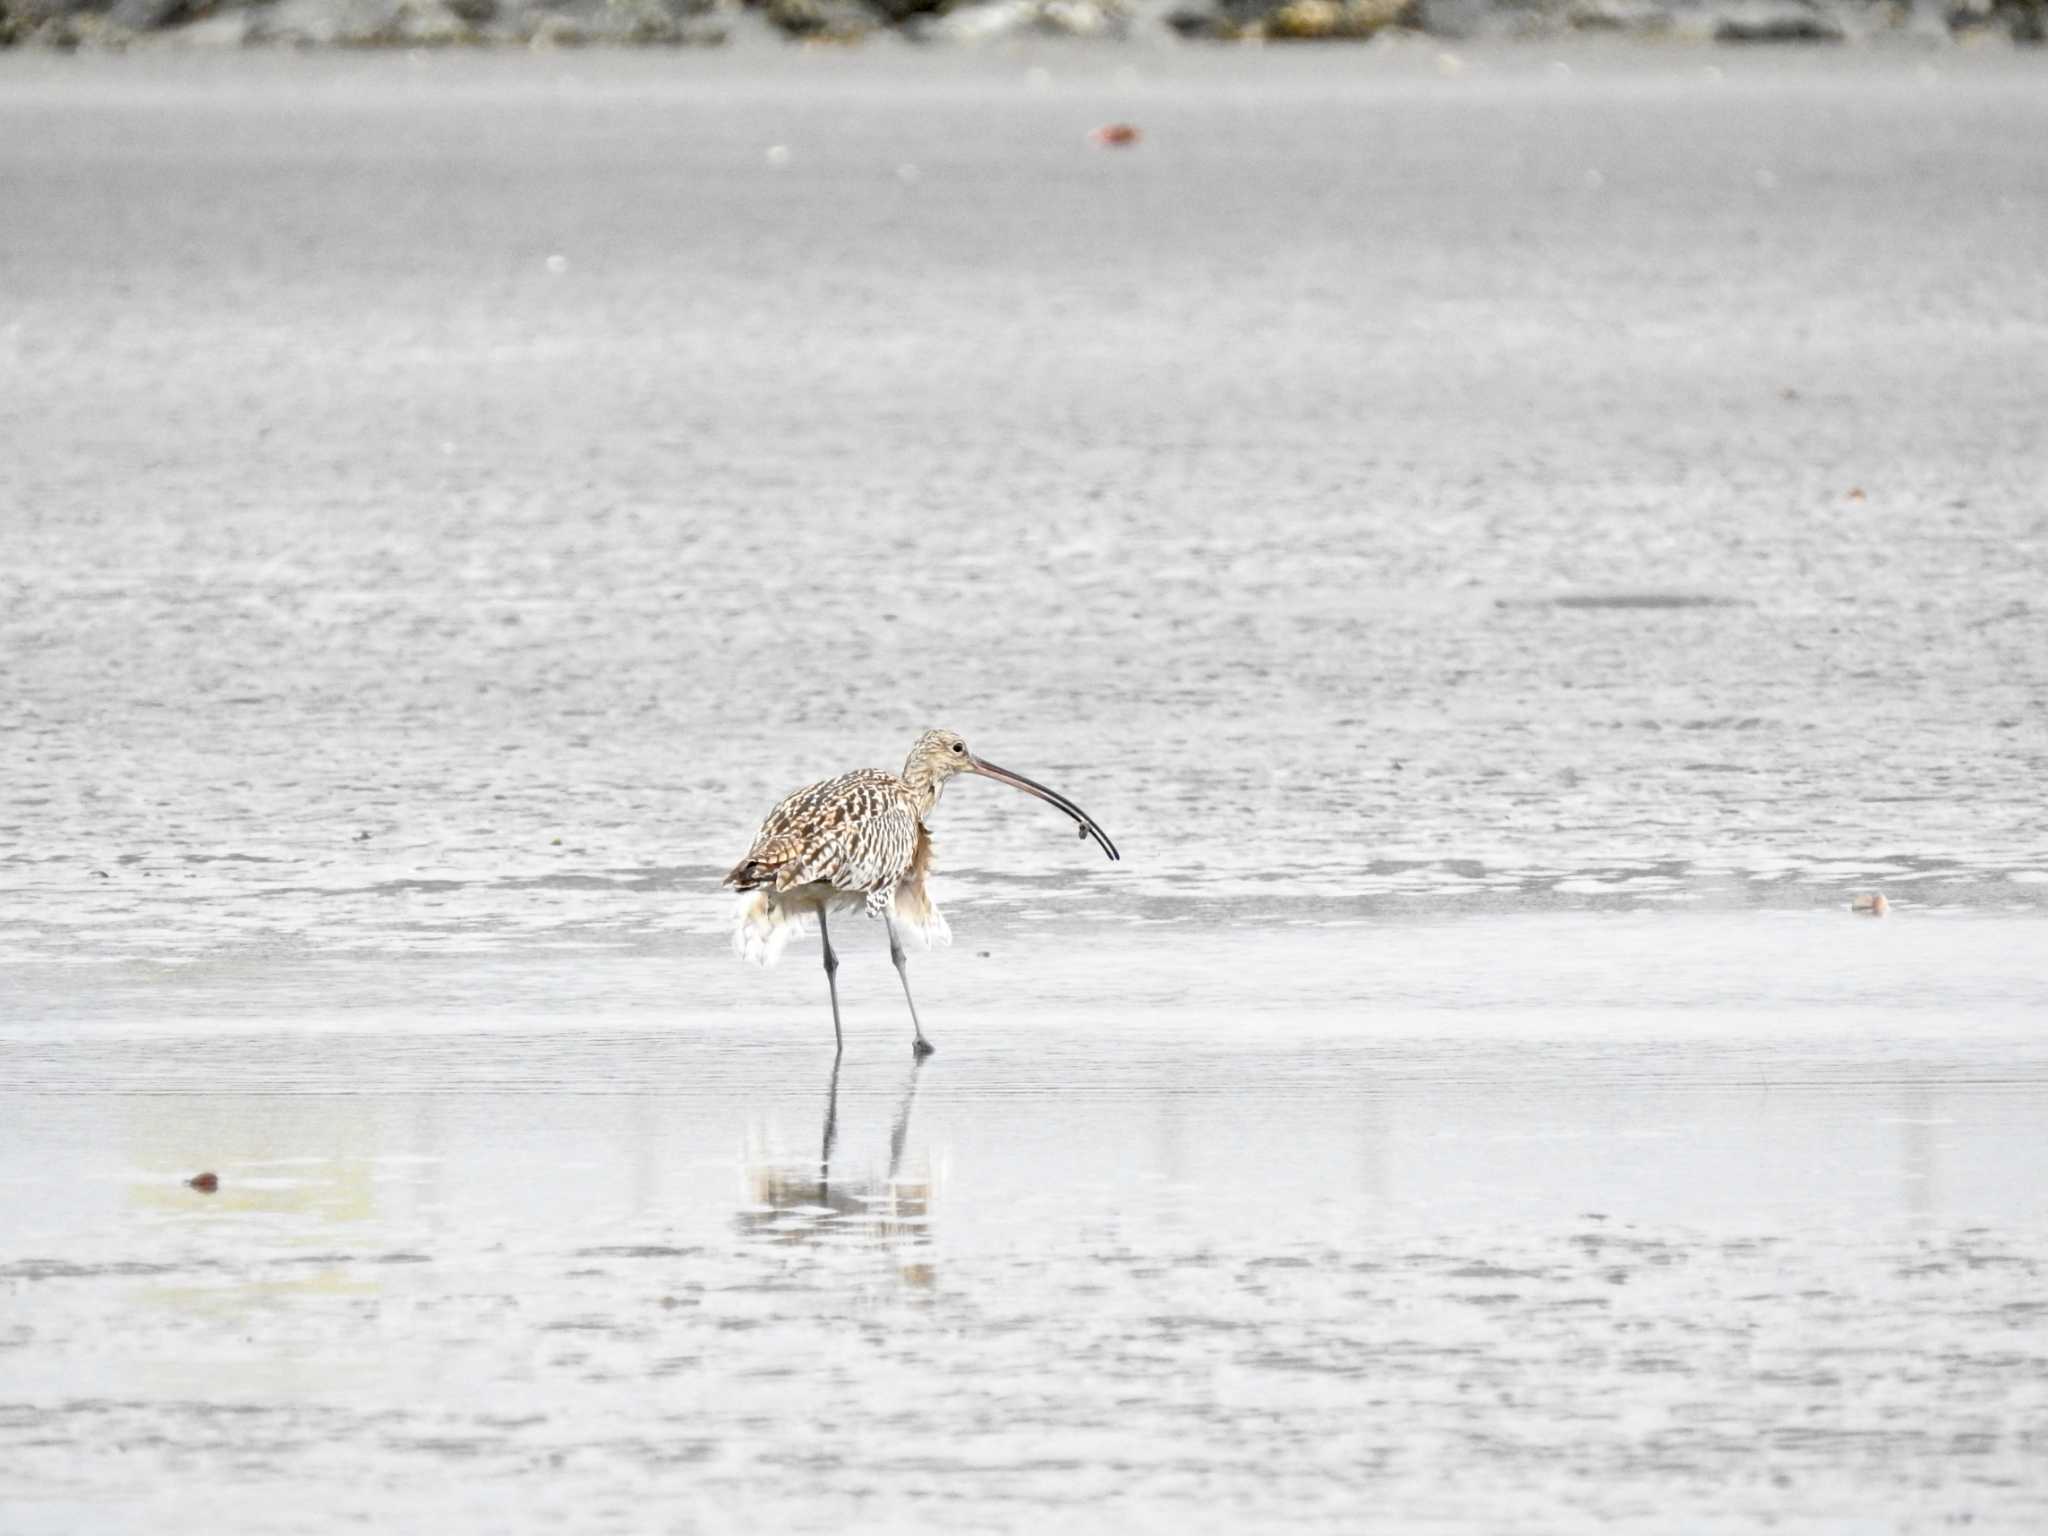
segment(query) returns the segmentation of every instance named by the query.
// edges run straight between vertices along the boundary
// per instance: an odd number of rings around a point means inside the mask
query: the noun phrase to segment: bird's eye
[[[951,749],[955,754],[964,754],[965,750],[964,743],[960,742],[954,742]]]

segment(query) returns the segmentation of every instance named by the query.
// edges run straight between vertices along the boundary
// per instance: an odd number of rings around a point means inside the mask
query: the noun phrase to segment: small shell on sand
[[[219,1186],[218,1176],[212,1172],[203,1172],[186,1181],[190,1187],[202,1193],[210,1194],[215,1192]]]
[[[1135,144],[1141,139],[1140,130],[1132,124],[1119,122],[1106,125],[1095,130],[1092,137],[1096,143],[1105,147],[1123,147]]]
[[[1873,917],[1883,917],[1888,911],[1888,902],[1881,893],[1863,893],[1855,896],[1850,905],[1850,910],[1855,913]]]

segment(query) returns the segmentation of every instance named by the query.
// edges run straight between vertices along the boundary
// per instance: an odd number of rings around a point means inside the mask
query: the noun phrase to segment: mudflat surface
[[[1518,919],[1392,934],[1426,975],[1479,945],[1495,975],[1551,978],[1552,998],[1473,1005],[1206,1008],[1142,961],[1086,1004],[982,986],[961,953],[922,968],[937,1056],[914,1068],[882,955],[848,959],[849,1051],[835,1070],[812,967],[773,975],[777,1004],[447,1019],[302,1007],[289,1022],[53,1028],[5,1044],[0,1428],[10,1529],[43,1532],[128,1520],[160,1528],[318,1531],[434,1519],[460,1528],[743,1529],[1146,1527],[1356,1529],[1361,1506],[1395,1527],[1578,1529],[2033,1529],[2048,1512],[2048,1200],[2046,986],[2008,975],[2004,1001],[1946,991],[1931,965],[1891,961],[1917,1005],[1746,1006],[1726,999],[1604,1006],[1562,982],[1544,952],[1563,941],[1589,970],[1621,974],[1656,963],[1629,918],[1572,917],[1561,931]],[[1801,988],[1755,959],[1768,919],[1742,916],[1702,939],[1763,991]],[[1940,968],[2033,939],[2031,920],[1971,927]],[[1830,916],[1848,972],[1871,967],[1878,927]],[[1256,943],[1237,964],[1274,978],[1331,961]],[[182,1185],[201,1161],[222,1180],[210,1196]]]
[[[0,1126],[0,1524],[10,1530],[447,1529],[1195,1529],[1403,1527],[2035,1531],[2048,1515],[2048,1045],[2048,624],[2043,624],[2048,82],[2027,58],[1486,53],[1281,54],[0,60]],[[953,948],[911,963],[937,1056],[916,1071],[879,934],[842,934],[849,1048],[834,1073],[820,975],[803,940],[765,976],[729,959],[716,881],[775,797],[844,767],[892,764],[927,723],[1074,796],[1125,851],[1111,867],[1045,807],[970,781],[936,815]],[[1088,140],[1109,119],[1144,128],[1127,152]]]

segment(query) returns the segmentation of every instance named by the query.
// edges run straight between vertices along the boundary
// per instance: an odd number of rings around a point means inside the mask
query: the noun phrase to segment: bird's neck
[[[929,814],[939,801],[944,782],[923,762],[914,762],[907,765],[902,776],[904,782],[909,789],[920,819]]]

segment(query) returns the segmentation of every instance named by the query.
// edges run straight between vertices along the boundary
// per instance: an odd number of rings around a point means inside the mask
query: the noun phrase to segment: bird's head
[[[930,729],[920,735],[907,760],[903,777],[910,783],[927,782],[941,784],[960,773],[974,771],[974,758],[960,734],[948,730]]]
[[[1020,774],[999,767],[972,753],[959,733],[934,728],[920,735],[906,762],[903,779],[914,787],[929,788],[933,802],[946,781],[960,774],[973,774],[999,781],[1051,803],[1078,823],[1081,837],[1092,837],[1112,861],[1120,857],[1113,843],[1086,812],[1060,794]]]

